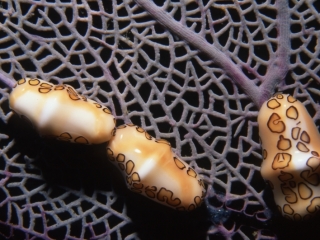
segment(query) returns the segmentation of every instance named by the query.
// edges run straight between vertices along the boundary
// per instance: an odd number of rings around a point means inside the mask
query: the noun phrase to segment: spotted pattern
[[[281,121],[279,120],[281,119],[279,115],[275,113],[273,113],[270,117],[268,121],[268,128],[269,128],[271,132],[276,133],[281,133],[285,131],[285,124]]]
[[[299,114],[298,115],[298,110],[293,106],[292,106],[288,108],[286,112],[286,116],[289,118],[296,120],[297,119]]]
[[[316,197],[312,199],[310,204],[307,208],[307,209],[309,213],[314,213],[316,211],[320,208],[320,197]]]
[[[300,137],[300,140],[306,143],[310,143],[310,138],[307,132],[303,131]]]
[[[281,187],[281,189],[284,196],[285,194],[285,199],[287,202],[293,204],[291,203],[296,203],[297,201],[297,196],[295,192],[290,188],[292,187],[289,187],[284,184]]]
[[[65,141],[70,141],[72,138],[71,134],[70,134],[66,132],[65,132],[61,134],[57,137],[58,140]]]
[[[287,219],[297,220],[308,219],[316,213],[320,208],[320,160],[319,153],[320,139],[317,128],[314,124],[312,119],[303,105],[292,96],[278,93],[264,104],[261,108],[258,118],[260,140],[262,147],[262,156],[264,160],[262,163],[261,170],[262,175],[269,184],[274,192],[275,200],[279,210]]]
[[[295,128],[292,128],[291,135],[294,140],[297,140],[299,136],[301,128],[297,127],[293,127]]]
[[[89,144],[89,142],[85,137],[79,136],[80,137],[76,137],[74,140],[75,143],[85,144]]]
[[[183,169],[187,167],[181,162],[183,161],[181,161],[176,157],[174,157],[174,161],[177,167],[182,170]]]
[[[294,211],[289,204],[285,204],[283,207],[283,212],[287,214],[291,215],[295,212]]]
[[[302,142],[298,142],[296,146],[297,149],[302,152],[308,152],[309,150],[307,146],[303,143]]]
[[[312,171],[316,171],[318,168],[320,164],[319,158],[317,157],[311,157],[307,160],[307,164],[311,169]]]
[[[300,198],[306,200],[304,199],[308,199],[312,196],[312,192],[311,188],[308,187],[308,185],[302,182],[298,184],[298,192],[300,196]]]
[[[263,150],[263,159],[266,159],[267,157],[267,152],[264,148]]]
[[[90,99],[90,103],[85,96],[78,94],[74,88],[68,85],[54,85],[48,82],[35,78],[33,79],[25,78],[17,81],[17,85],[15,87],[26,84],[36,91],[42,94],[46,94],[57,91],[64,91],[69,98],[74,101],[80,101],[87,102],[96,108],[107,114],[112,116],[111,112],[108,108],[104,107],[96,102],[91,100]],[[63,132],[55,135],[49,134],[45,134],[42,136],[49,138],[54,138],[58,140],[71,142],[83,144],[91,144],[87,137],[83,136],[75,135],[69,132]],[[115,125],[115,120],[113,117],[113,121]]]
[[[189,167],[187,171],[187,174],[192,177],[195,178],[197,177],[197,173],[191,168]]]
[[[157,194],[157,199],[162,202],[166,202],[168,205],[176,207],[180,205],[181,204],[181,200],[178,198],[174,198],[173,196],[173,192],[162,187]]]
[[[281,182],[285,182],[290,180],[294,178],[294,177],[291,173],[287,173],[287,172],[282,171],[279,173],[281,173],[278,177]]]
[[[280,104],[276,99],[272,99],[268,101],[267,105],[270,109],[274,109],[279,107],[280,105]]]
[[[300,177],[308,183],[312,185],[317,186],[319,185],[320,181],[319,175],[317,173],[313,173],[311,172],[313,171],[307,170],[301,172]]]
[[[194,179],[202,190],[201,196],[195,196],[192,203],[187,206],[184,205],[182,201],[177,195],[176,193],[167,187],[162,186],[158,186],[147,184],[144,180],[140,175],[136,160],[126,157],[126,153],[117,153],[109,146],[107,149],[107,154],[109,159],[112,163],[116,164],[125,177],[127,185],[130,190],[134,192],[139,193],[147,197],[170,207],[180,210],[185,211],[185,210],[190,211],[201,205],[202,202],[205,195],[205,186],[202,179],[199,178],[195,170],[190,167],[184,162],[174,155],[172,159],[173,163],[173,167],[174,166],[185,174],[185,177]],[[170,146],[170,143],[165,140],[161,139],[155,139],[151,136],[142,128],[131,124],[119,126],[114,132],[114,137],[120,129],[131,128],[135,128],[138,133],[143,135],[147,141],[152,141],[158,144],[165,144]],[[168,147],[167,149],[171,151]],[[148,142],[144,143],[147,144]]]
[[[277,147],[278,149],[283,151],[288,150],[291,148],[291,143],[290,139],[287,139],[282,136],[284,135],[280,135],[279,140],[277,144]]]
[[[291,154],[285,153],[277,153],[274,159],[272,164],[272,168],[275,170],[278,169],[282,169],[288,167],[288,166],[290,162],[292,157]]]

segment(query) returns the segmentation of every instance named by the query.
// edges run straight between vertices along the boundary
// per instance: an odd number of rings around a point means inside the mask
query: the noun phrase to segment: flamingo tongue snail
[[[145,196],[157,202],[178,210],[185,210],[190,211],[201,205],[205,194],[204,184],[198,173],[185,162],[174,155],[168,142],[162,139],[156,140],[140,127],[132,125],[125,125],[115,128],[115,119],[109,109],[92,100],[80,95],[70,85],[55,85],[39,79],[23,78],[15,84],[0,73],[0,79],[12,89],[9,97],[10,107],[14,112],[29,119],[42,136],[55,138],[59,140],[83,144],[97,144],[107,142],[106,152],[109,158],[122,172],[129,189]]]
[[[263,153],[263,162],[261,168],[261,173],[264,179],[268,181],[274,193],[274,198],[280,212],[287,218],[295,220],[308,219],[318,211],[320,204],[320,190],[319,186],[320,182],[320,156],[320,136],[316,126],[303,104],[291,96],[286,94],[277,94],[264,103],[260,110],[258,117],[259,131]]]
[[[18,81],[11,93],[9,98],[10,108],[18,114],[27,118],[37,129],[41,136],[55,138],[59,140],[88,144],[97,144],[109,141],[111,137],[111,133],[115,126],[115,120],[109,109],[101,105],[96,102],[78,94],[70,85],[54,85],[43,80],[26,78]]]
[[[205,194],[204,185],[202,180],[196,172],[186,163],[173,154],[169,142],[163,139],[155,139],[151,136],[141,127],[129,124],[120,126],[116,129],[107,149],[107,152],[110,160],[121,169],[126,181],[128,188],[135,192],[140,193],[160,203],[179,210],[193,210],[200,205]]]

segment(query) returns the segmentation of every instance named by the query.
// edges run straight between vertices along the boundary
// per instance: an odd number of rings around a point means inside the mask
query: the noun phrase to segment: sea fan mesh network
[[[9,90],[2,83],[0,91],[0,147],[0,236],[19,239],[41,238],[46,239],[223,239],[272,239],[281,234],[272,217],[279,217],[274,210],[272,195],[260,175],[261,153],[256,120],[260,103],[259,97],[270,96],[275,90],[290,93],[304,103],[318,125],[320,117],[319,100],[320,4],[314,0],[296,1],[272,0],[246,1],[202,0],[159,1],[135,0],[41,0],[37,1],[21,0],[0,1],[0,69],[13,78],[36,77],[56,83],[67,83],[74,87],[82,94],[111,108],[119,124],[131,122],[141,126],[155,137],[168,139],[173,147],[174,152],[196,169],[204,178],[208,191],[205,203],[200,209],[189,213],[181,213],[156,204],[127,190],[118,171],[107,162],[104,146],[81,146],[55,142],[42,139],[9,109],[8,98]],[[284,227],[294,223],[282,222]]]

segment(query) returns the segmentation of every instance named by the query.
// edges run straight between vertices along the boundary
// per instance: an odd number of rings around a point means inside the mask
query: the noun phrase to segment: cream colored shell
[[[274,193],[274,198],[279,210],[285,217],[296,220],[305,219],[309,218],[318,211],[320,204],[320,189],[319,185],[320,181],[320,157],[319,159],[320,138],[318,130],[303,104],[291,96],[284,94],[277,94],[262,105],[258,118],[259,130],[263,151],[263,162],[261,168],[261,173],[264,179],[269,181]]]
[[[47,137],[51,137],[66,141],[88,144],[97,144],[107,142],[111,137],[111,133],[115,126],[115,121],[113,116],[108,108],[102,106],[96,102],[78,94],[71,86],[65,85],[54,85],[43,80],[26,78],[19,80],[16,86],[12,91],[9,98],[10,104],[10,108],[20,115],[24,116],[29,119],[42,136]]]
[[[113,162],[121,171],[126,181],[128,188],[133,191],[141,194],[155,201],[170,207],[180,210],[192,210],[199,206],[202,202],[205,192],[203,181],[195,171],[186,163],[173,154],[169,143],[165,139],[157,140],[152,137],[142,128],[134,125],[123,125],[116,129],[114,136],[111,139],[107,148],[107,153],[111,162]]]

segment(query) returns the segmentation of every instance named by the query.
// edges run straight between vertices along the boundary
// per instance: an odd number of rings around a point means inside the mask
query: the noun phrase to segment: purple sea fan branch
[[[76,21],[72,21],[70,24],[63,12],[63,10],[57,7],[56,6],[55,10],[61,17],[63,22],[68,28],[72,35],[82,43],[85,47],[88,52],[95,58],[96,64],[98,66],[102,69],[103,73],[103,78],[107,80],[110,84],[113,89],[114,94],[116,95],[121,104],[121,106],[125,106],[124,100],[121,96],[120,92],[118,90],[115,86],[115,81],[111,73],[109,68],[110,62],[108,63],[104,63],[101,58],[97,57],[98,56],[96,50],[91,46],[87,40],[90,36],[89,32],[92,26],[91,21],[92,23],[91,15],[87,18],[82,18],[81,21],[87,22],[88,26],[87,32],[82,37],[76,29]],[[44,12],[40,10],[39,11],[39,12],[43,18],[47,20],[49,22],[50,20],[46,17]],[[114,109],[114,105],[112,99],[110,99],[112,105],[111,106],[112,110],[115,111]],[[85,3],[85,10],[86,8],[89,12],[90,7],[86,4]],[[79,19],[79,17],[75,12],[74,18]],[[65,49],[67,53],[68,51],[61,44],[61,48]],[[126,108],[122,108],[122,111],[125,112]],[[56,34],[59,34],[58,31],[55,31]],[[77,75],[77,73],[74,74]]]
[[[16,81],[11,78],[10,78],[3,74],[3,72],[0,72],[0,79],[2,83],[3,83],[11,89],[16,85]]]
[[[286,75],[289,70],[290,61],[289,60],[289,55],[291,47],[290,44],[290,17],[288,1],[286,0],[277,0],[276,4],[278,12],[277,18],[278,44],[278,49],[275,57],[271,63],[269,67],[266,75],[265,80],[260,87],[260,95],[261,93],[259,105],[260,107],[274,92],[276,85],[280,83],[284,79]]]
[[[135,0],[135,2],[147,11],[156,21],[164,26],[169,30],[184,40],[189,44],[194,46],[200,51],[204,53],[211,59],[214,64],[216,64],[223,69],[226,74],[236,83],[242,88],[245,93],[249,96],[256,106],[259,106],[260,102],[259,92],[259,88],[252,83],[244,74],[239,67],[234,64],[229,57],[214,46],[210,44],[201,36],[185,26],[178,22],[171,16],[161,8],[155,5],[152,1],[148,0]]]

